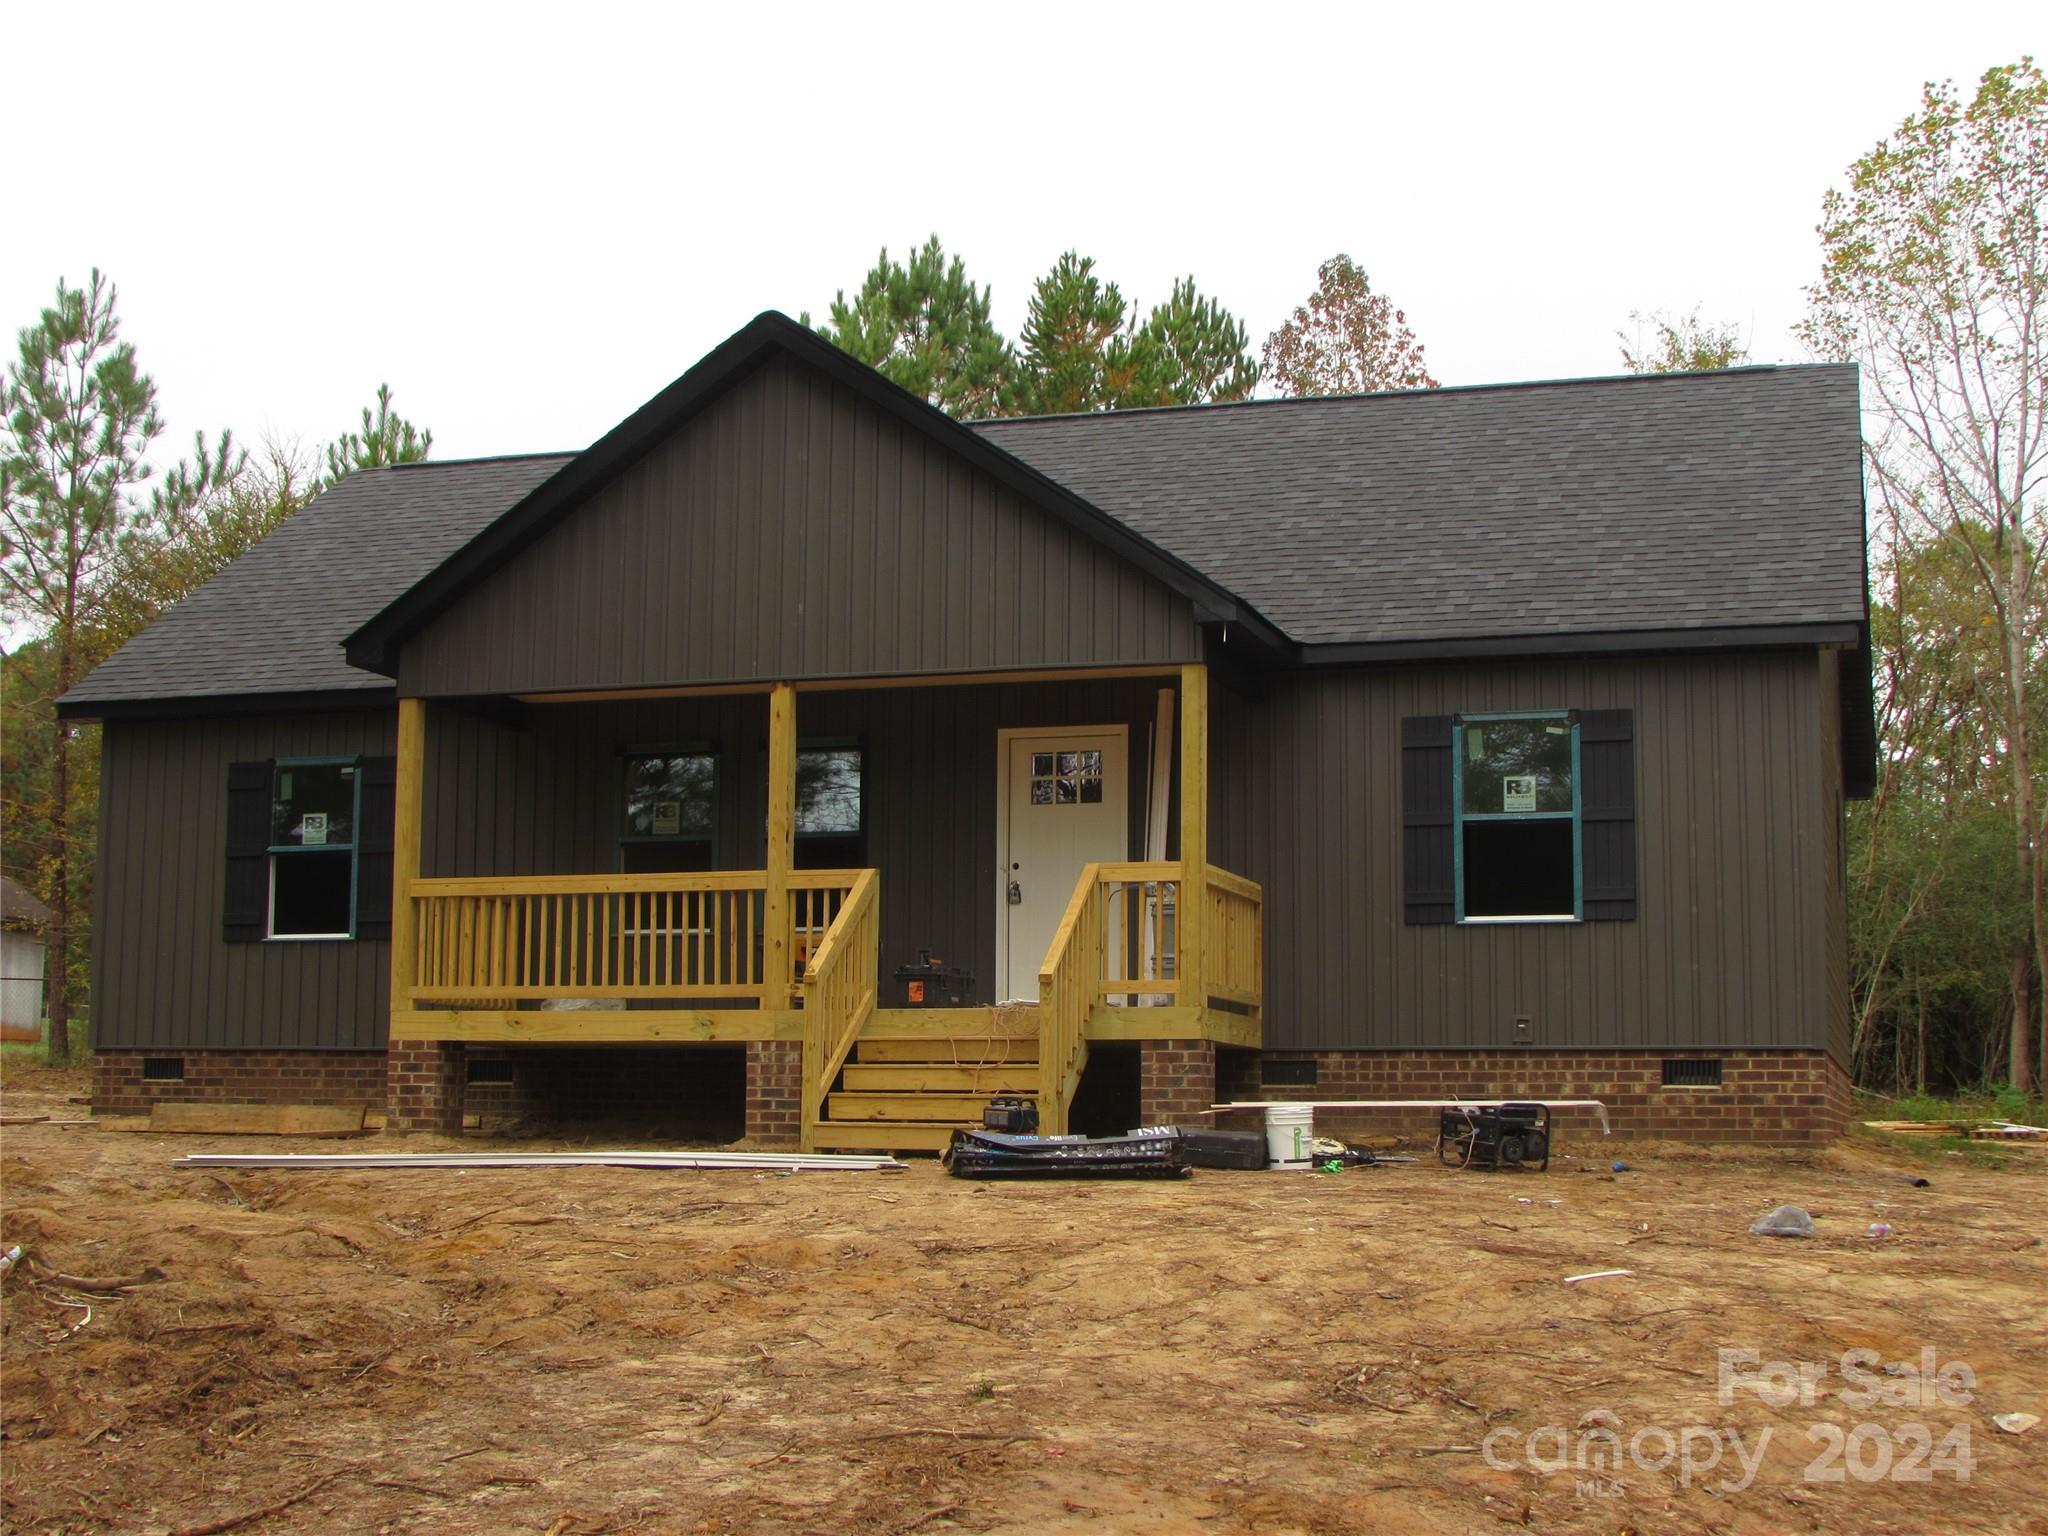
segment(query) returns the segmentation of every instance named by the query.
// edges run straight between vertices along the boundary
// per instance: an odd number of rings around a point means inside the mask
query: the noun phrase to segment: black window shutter
[[[1580,711],[1582,870],[1584,918],[1593,921],[1635,920],[1637,913],[1634,745],[1632,710]]]
[[[1455,881],[1452,785],[1453,717],[1447,716],[1404,718],[1401,729],[1402,819],[1405,920],[1408,924],[1445,924],[1455,922]]]
[[[271,828],[273,764],[268,761],[229,764],[223,907],[223,941],[231,943],[258,942],[265,938],[268,897],[268,851]]]
[[[370,757],[359,760],[360,825],[357,834],[356,906],[355,935],[360,940],[388,940],[391,936],[396,770],[395,757]]]

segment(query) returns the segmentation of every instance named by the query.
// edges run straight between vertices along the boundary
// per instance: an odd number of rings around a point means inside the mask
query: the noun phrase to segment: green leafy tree
[[[1653,374],[1717,370],[1740,366],[1750,360],[1737,325],[1702,322],[1697,307],[1686,315],[1675,317],[1659,311],[1648,314],[1630,312],[1637,331],[1633,338],[1626,332],[1616,331],[1624,366],[1632,374]],[[1647,341],[1642,333],[1645,323],[1651,328]]]
[[[829,323],[817,328],[820,335],[948,414],[964,419],[993,415],[1012,378],[1016,357],[990,319],[990,289],[975,288],[959,256],[947,257],[936,233],[904,263],[893,261],[885,247],[851,302],[842,289],[831,304]]]
[[[73,996],[71,957],[80,928],[75,897],[89,871],[79,855],[72,726],[56,718],[53,701],[104,654],[97,639],[123,563],[156,533],[239,469],[239,458],[225,433],[214,450],[201,441],[198,460],[175,471],[153,495],[143,494],[152,472],[146,454],[161,430],[153,381],[139,369],[132,346],[120,339],[116,289],[96,268],[83,289],[59,281],[54,303],[21,333],[4,389],[5,429],[0,438],[0,614],[41,631],[40,664],[32,670],[48,746],[41,805],[16,807],[45,830],[26,873],[50,908],[49,1045],[53,1060],[68,1057]]]
[[[326,485],[335,484],[352,472],[426,460],[429,455],[433,439],[431,431],[424,431],[391,410],[392,391],[388,384],[380,384],[376,394],[374,418],[369,406],[362,410],[362,432],[346,431],[326,450]]]
[[[1409,328],[1405,315],[1386,296],[1374,292],[1367,274],[1347,255],[1339,254],[1320,265],[1316,290],[1265,342],[1262,355],[1265,375],[1281,396],[1297,397],[1439,387],[1426,368],[1423,345]]]
[[[1919,110],[1850,167],[1847,187],[1826,194],[1819,230],[1824,260],[1801,335],[1819,355],[1859,362],[1872,435],[1865,452],[1871,487],[1890,522],[1944,542],[1981,591],[1999,657],[1994,719],[2001,735],[2017,871],[2028,901],[2029,929],[2016,957],[2008,1074],[2019,1090],[2035,1082],[2031,1035],[2048,1039],[2048,923],[2044,923],[2043,819],[2036,777],[2034,677],[2044,637],[2039,597],[2048,458],[2048,251],[2042,222],[2048,202],[2048,82],[2030,59],[1988,70],[1967,101],[1952,82],[1926,85]]]

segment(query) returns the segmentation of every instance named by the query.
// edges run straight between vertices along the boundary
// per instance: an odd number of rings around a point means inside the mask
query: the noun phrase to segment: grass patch
[[[1940,1121],[1982,1121],[2001,1119],[2032,1125],[2048,1124],[2048,1110],[2039,1098],[2002,1086],[1950,1096],[1920,1094],[1892,1097],[1856,1092],[1855,1114],[1859,1120]]]
[[[68,1058],[52,1059],[47,1039],[30,1042],[0,1042],[0,1072],[10,1068],[41,1068],[90,1065],[92,1055],[89,1043],[82,1038],[74,1037],[72,1050]]]

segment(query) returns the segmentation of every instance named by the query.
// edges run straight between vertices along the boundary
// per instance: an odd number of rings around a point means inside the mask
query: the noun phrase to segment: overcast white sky
[[[1741,324],[1759,361],[1792,359],[1820,198],[1850,162],[1916,105],[1921,82],[2048,51],[2040,4],[1652,5],[1617,6],[949,5],[716,6],[4,5],[0,57],[8,60],[6,237],[0,239],[0,327],[28,324],[56,284],[100,266],[119,283],[126,334],[158,383],[173,457],[197,428],[327,439],[388,379],[403,412],[434,430],[436,457],[582,447],[763,308],[822,311],[876,256],[937,233],[994,292],[998,322],[1014,335],[1035,277],[1072,246],[1147,306],[1188,272],[1264,337],[1311,288],[1319,260],[1348,250],[1407,312],[1438,378],[1454,384],[1612,372],[1631,309],[1691,309]]]

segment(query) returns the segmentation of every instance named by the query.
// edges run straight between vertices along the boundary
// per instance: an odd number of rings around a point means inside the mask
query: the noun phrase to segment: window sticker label
[[[328,814],[324,812],[307,812],[302,816],[300,841],[303,846],[325,845],[328,840]]]
[[[656,801],[652,808],[651,826],[652,834],[659,836],[675,836],[681,833],[682,809],[681,802],[676,800]]]
[[[1532,775],[1507,775],[1502,778],[1503,804],[1503,812],[1533,812],[1537,810],[1537,778]]]

